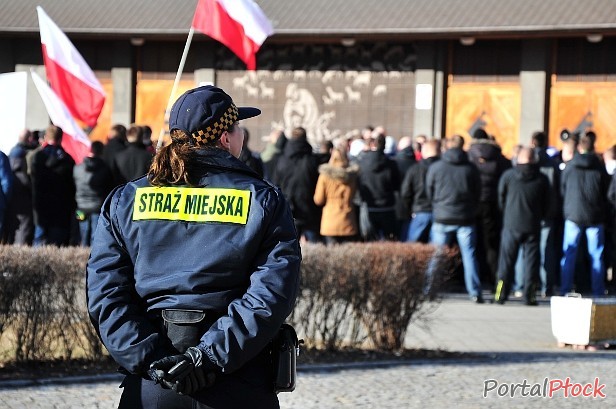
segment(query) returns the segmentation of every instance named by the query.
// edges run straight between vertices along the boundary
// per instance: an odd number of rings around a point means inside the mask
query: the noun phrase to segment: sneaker
[[[499,280],[496,287],[494,294],[494,302],[503,305],[506,300],[506,295],[504,291],[505,282],[503,280]]]
[[[523,294],[523,292],[519,290],[514,291],[514,295],[513,293],[514,298],[522,298]]]
[[[483,304],[484,302],[483,298],[480,296],[473,296],[472,298],[471,296],[471,301],[478,304]]]

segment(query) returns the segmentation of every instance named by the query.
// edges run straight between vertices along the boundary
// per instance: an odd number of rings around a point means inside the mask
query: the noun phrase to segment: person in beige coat
[[[320,232],[328,245],[342,243],[356,240],[358,236],[358,226],[355,207],[353,201],[357,188],[357,179],[358,169],[357,165],[350,165],[346,152],[336,147],[332,152],[329,162],[319,167],[319,175],[314,196],[314,202],[319,206],[323,206]]]

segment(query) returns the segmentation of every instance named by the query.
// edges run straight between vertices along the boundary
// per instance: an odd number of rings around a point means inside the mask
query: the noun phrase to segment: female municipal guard
[[[223,90],[213,86],[203,86],[184,93],[172,107],[169,123],[172,142],[157,153],[147,176],[130,182],[115,189],[104,203],[87,267],[87,292],[90,317],[104,345],[126,374],[119,408],[279,408],[272,380],[271,354],[268,345],[294,306],[299,284],[300,250],[290,210],[280,191],[266,182],[237,159],[242,149],[243,133],[237,121],[261,114],[257,108],[238,108]]]

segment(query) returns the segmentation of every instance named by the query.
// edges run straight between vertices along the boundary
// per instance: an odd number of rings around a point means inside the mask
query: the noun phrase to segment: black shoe
[[[471,296],[471,301],[478,304],[483,304],[484,302],[483,298],[480,296],[473,296],[472,298]]]
[[[525,300],[525,305],[530,306],[538,306],[538,302],[535,300],[527,300],[526,302]]]
[[[496,299],[495,297],[494,302],[500,305],[504,305],[506,300],[503,298]]]

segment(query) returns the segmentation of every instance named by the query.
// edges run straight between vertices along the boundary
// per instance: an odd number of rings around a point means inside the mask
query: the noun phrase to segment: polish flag
[[[89,155],[91,143],[87,136],[75,121],[68,109],[61,99],[47,84],[39,75],[32,71],[31,74],[35,85],[42,99],[53,124],[59,127],[63,130],[63,135],[61,144],[64,149],[74,160],[76,164],[81,163],[85,157]]]
[[[267,37],[273,33],[272,25],[258,5],[252,0],[199,0],[197,6],[192,23],[192,27],[220,42],[226,46],[238,56],[247,66],[249,70],[256,70],[256,54],[260,47]]]
[[[47,78],[52,88],[61,99],[74,117],[91,127],[95,126],[103,106],[106,96],[103,88],[88,65],[67,37],[39,5],[37,9],[40,31],[43,55]]]

